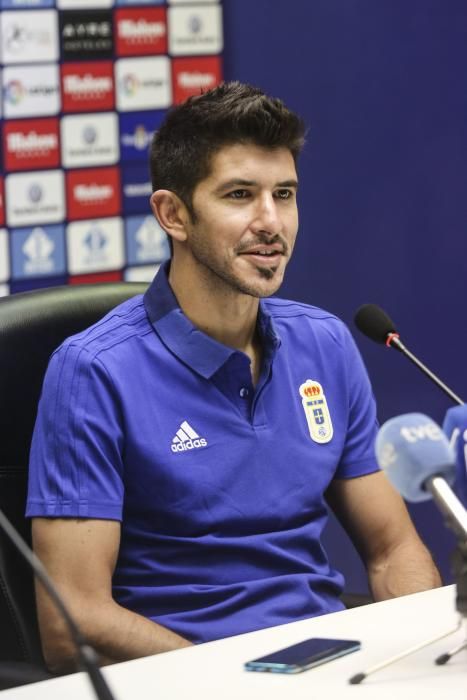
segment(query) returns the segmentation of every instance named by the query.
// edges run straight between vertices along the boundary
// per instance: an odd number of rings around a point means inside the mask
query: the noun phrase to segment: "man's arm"
[[[442,584],[439,574],[428,551],[421,541],[411,521],[403,500],[390,484],[383,472],[379,472],[368,475],[349,479],[337,479],[333,481],[327,493],[328,502],[354,543],[367,568],[371,590],[375,600],[377,601],[438,587]]]
[[[149,655],[191,645],[189,641],[161,626],[117,604],[112,597],[111,582],[120,543],[120,523],[116,521],[87,519],[54,519],[34,518],[32,528],[34,550],[46,567],[70,611],[88,641],[100,655],[102,663],[110,663]],[[47,666],[54,672],[74,670],[76,666],[76,652],[67,628],[55,607],[41,585],[36,585],[36,592],[39,622],[43,651]]]

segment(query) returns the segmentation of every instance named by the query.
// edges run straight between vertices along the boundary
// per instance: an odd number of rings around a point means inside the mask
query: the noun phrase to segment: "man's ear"
[[[150,205],[154,215],[158,221],[160,225],[173,239],[181,242],[186,240],[187,235],[186,228],[190,218],[187,208],[180,198],[173,192],[169,190],[157,190],[150,196]]]

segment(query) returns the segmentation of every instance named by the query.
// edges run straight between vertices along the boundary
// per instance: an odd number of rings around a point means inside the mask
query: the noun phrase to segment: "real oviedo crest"
[[[312,440],[318,443],[327,443],[332,439],[333,433],[333,428],[329,411],[325,395],[320,382],[309,379],[299,387],[299,391],[309,430]]]

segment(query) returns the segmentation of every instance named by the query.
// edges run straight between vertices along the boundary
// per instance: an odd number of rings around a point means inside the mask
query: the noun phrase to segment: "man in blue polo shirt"
[[[348,530],[367,565],[372,592],[378,600],[440,585],[438,574],[414,530],[402,502],[375,465],[373,446],[376,429],[375,407],[366,372],[348,330],[337,318],[318,308],[270,297],[279,288],[298,229],[296,160],[303,143],[303,123],[281,103],[248,86],[234,83],[220,86],[173,109],[153,140],[151,159],[153,185],[152,210],[172,241],[172,261],[161,269],[145,295],[122,304],[93,327],[67,340],[52,356],[44,385],[32,447],[27,515],[33,518],[33,542],[91,643],[100,651],[103,662],[137,657],[341,609],[342,576],[330,565],[320,540],[330,503]],[[38,591],[38,610],[45,655],[52,669],[65,669],[74,655],[68,636],[46,596]]]

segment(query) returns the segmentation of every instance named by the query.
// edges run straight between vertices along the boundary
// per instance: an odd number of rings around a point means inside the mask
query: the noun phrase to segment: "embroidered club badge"
[[[333,433],[333,427],[325,395],[322,387],[320,383],[314,380],[309,379],[299,387],[299,391],[309,430],[310,435],[313,441],[323,444],[328,442],[332,439]]]

